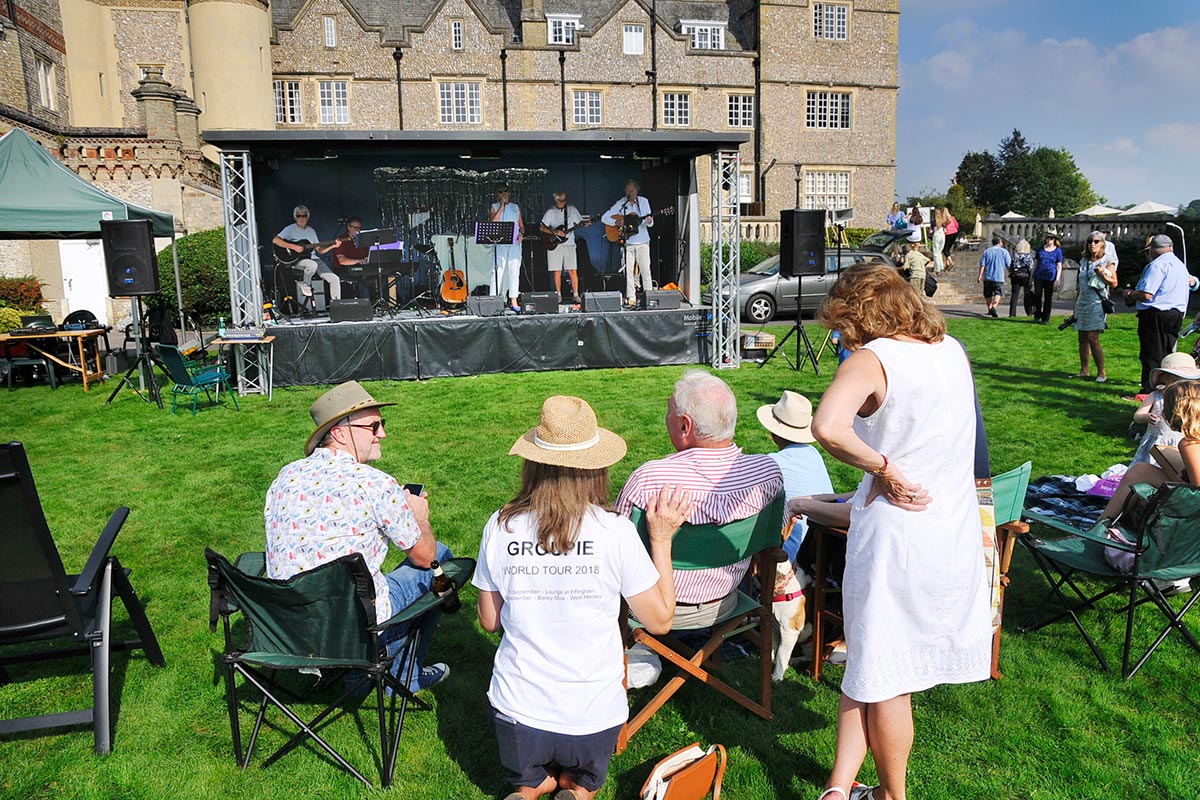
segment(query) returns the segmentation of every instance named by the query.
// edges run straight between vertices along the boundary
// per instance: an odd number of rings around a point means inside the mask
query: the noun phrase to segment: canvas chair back
[[[0,642],[18,642],[36,638],[66,626],[78,635],[83,631],[78,607],[70,600],[68,578],[44,516],[27,457],[21,443],[12,441],[0,448],[0,508],[4,509],[3,557],[0,561]]]
[[[1164,484],[1153,496],[1141,519],[1141,525],[1147,548],[1141,557],[1138,568],[1139,575],[1164,580],[1173,580],[1200,575],[1200,488],[1185,484]]]
[[[736,563],[756,554],[769,547],[780,545],[782,525],[786,499],[782,493],[756,515],[719,525],[714,523],[696,524],[684,523],[672,544],[672,566],[678,570],[694,570],[721,567]],[[644,544],[649,545],[649,534],[644,511],[635,507],[630,517],[637,527]]]
[[[368,667],[376,660],[377,646],[368,629],[375,624],[374,611],[375,588],[370,572],[360,554],[352,554],[283,580],[245,574],[213,550],[207,550],[211,585],[229,592],[248,621],[252,632],[246,658],[282,666],[302,666],[297,662],[318,659],[331,664]]]
[[[177,347],[171,345],[157,344],[157,348],[161,359],[174,383],[182,386],[189,387],[194,385],[192,374],[188,369],[181,352]]]

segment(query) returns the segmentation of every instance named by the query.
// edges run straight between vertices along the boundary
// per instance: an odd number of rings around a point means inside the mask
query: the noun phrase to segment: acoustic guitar
[[[273,243],[274,255],[277,263],[282,266],[289,267],[301,260],[308,257],[314,249],[326,247],[353,239],[353,236],[343,236],[327,241],[314,243],[302,240],[282,240],[290,244],[301,245],[304,249],[300,253]]]
[[[550,252],[554,250],[561,244],[565,242],[568,234],[578,228],[590,225],[592,221],[591,215],[583,215],[581,221],[569,227],[563,225],[555,226],[552,233],[547,233],[539,229],[539,233],[545,245],[546,252]]]
[[[449,304],[460,305],[465,303],[468,293],[464,272],[456,268],[455,259],[455,243],[453,238],[448,238],[448,243],[450,247],[450,267],[444,272],[442,280],[441,295],[444,302]]]
[[[635,213],[625,214],[621,225],[611,225],[605,222],[605,234],[608,241],[615,243],[636,233],[642,222],[649,216],[661,216],[668,217],[674,215],[675,211],[674,206],[654,211],[648,215],[640,216]]]

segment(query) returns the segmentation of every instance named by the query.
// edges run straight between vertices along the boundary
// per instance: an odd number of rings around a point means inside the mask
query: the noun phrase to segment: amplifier
[[[370,321],[373,316],[373,309],[369,300],[364,298],[357,298],[353,299],[330,300],[328,310],[331,322],[356,321]]]
[[[497,296],[487,296],[489,295],[477,296],[467,296],[466,303],[467,312],[477,316],[484,317],[499,316],[503,314],[505,306],[504,298]]]
[[[615,312],[621,310],[623,297],[622,293],[617,291],[609,292],[585,292],[583,306],[584,312]]]
[[[646,292],[640,297],[639,306],[642,309],[680,309],[681,296],[678,291],[651,290]]]
[[[520,303],[523,314],[555,314],[559,312],[560,295],[556,292],[527,292],[520,295]]]

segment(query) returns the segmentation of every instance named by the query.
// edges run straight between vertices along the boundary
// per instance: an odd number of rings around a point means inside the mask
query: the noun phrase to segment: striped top
[[[675,453],[663,459],[647,462],[633,471],[614,504],[616,512],[628,516],[634,506],[646,508],[648,501],[657,495],[663,486],[679,485],[697,500],[687,521],[694,524],[722,524],[754,515],[765,507],[783,488],[782,474],[776,462],[767,455],[743,455],[740,447],[731,446],[718,448],[694,448]],[[677,602],[695,604],[724,598],[736,588],[748,569],[750,558],[727,566],[703,570],[674,571]]]

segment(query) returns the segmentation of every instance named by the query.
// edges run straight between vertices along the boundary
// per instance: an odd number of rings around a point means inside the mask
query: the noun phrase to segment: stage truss
[[[263,320],[263,302],[254,209],[250,154],[246,151],[222,151],[220,159],[226,238],[227,261],[229,272],[232,325],[239,327],[260,326]]]
[[[740,348],[739,344],[740,316],[739,278],[740,268],[740,214],[738,182],[741,159],[738,150],[720,150],[712,155],[711,196],[711,228],[713,232],[711,289],[712,303],[712,366],[719,369],[740,367]]]

